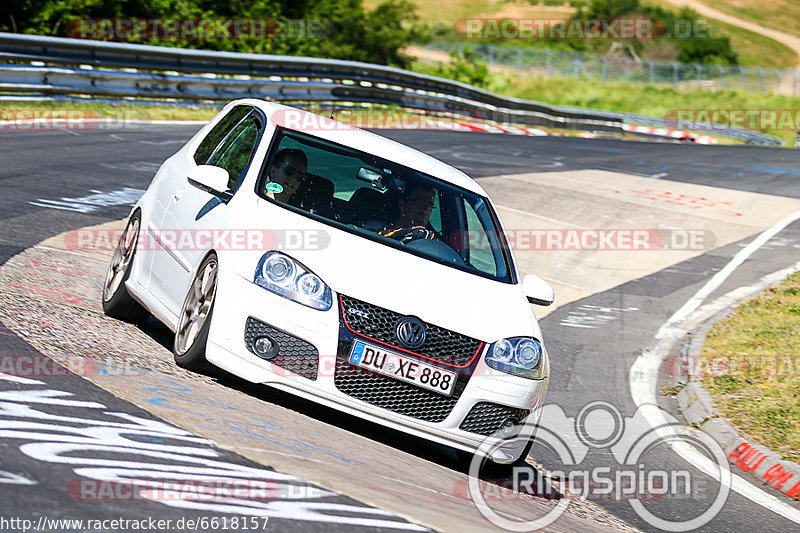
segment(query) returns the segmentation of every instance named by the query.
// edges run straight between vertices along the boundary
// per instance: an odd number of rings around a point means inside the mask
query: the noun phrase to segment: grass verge
[[[800,27],[797,23],[800,18],[800,4],[795,0],[700,0],[705,4],[722,12],[735,16],[744,20],[748,20],[764,27],[771,28],[787,33],[800,36]]]
[[[577,80],[570,78],[535,78],[493,74],[489,89],[504,95],[536,100],[550,104],[620,112],[628,112],[651,116],[676,118],[675,110],[694,110],[697,117],[701,117],[700,111],[729,110],[749,110],[786,112],[780,115],[796,119],[800,108],[800,97],[782,96],[748,92],[726,91],[678,90],[671,87],[659,87],[635,84],[617,83],[602,84],[591,80]],[[753,129],[781,138],[790,146],[794,147],[797,131],[785,122],[784,129],[758,128]],[[791,125],[796,125],[797,120],[793,120]]]
[[[218,107],[213,107],[177,105],[113,104],[88,99],[84,101],[67,101],[63,100],[51,101],[0,101],[0,120],[9,120],[16,121],[26,118],[41,118],[48,119],[47,113],[53,113],[52,118],[68,120],[73,119],[84,119],[107,118],[117,121],[138,120],[146,121],[151,120],[209,120],[223,107],[224,103],[220,103]]]
[[[800,354],[800,271],[788,277],[782,284],[767,290],[764,294],[741,305],[711,329],[706,337],[701,356],[702,384],[715,400],[717,413],[729,419],[735,427],[789,460],[800,461]]]

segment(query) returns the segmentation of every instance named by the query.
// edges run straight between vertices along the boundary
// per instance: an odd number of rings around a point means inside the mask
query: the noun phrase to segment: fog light
[[[504,419],[499,430],[499,436],[502,438],[508,438],[512,437],[516,435],[516,428],[518,424],[517,420],[511,417]]]
[[[253,343],[253,348],[256,354],[257,355],[262,358],[267,359],[274,357],[277,353],[277,345],[270,337],[262,336],[256,338]]]

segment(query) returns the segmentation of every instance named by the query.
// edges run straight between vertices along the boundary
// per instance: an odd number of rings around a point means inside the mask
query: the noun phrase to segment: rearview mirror
[[[529,302],[536,305],[548,306],[554,302],[554,291],[551,285],[540,277],[528,273],[522,280],[522,289]]]
[[[219,196],[231,196],[224,191],[228,190],[229,175],[228,171],[222,168],[210,165],[199,165],[190,172],[188,179],[192,185],[198,186],[210,193]]]
[[[380,173],[364,167],[360,167],[357,173],[357,178],[363,181],[365,181],[371,184],[373,188],[375,188],[381,191],[385,191],[387,188],[383,182],[383,177]]]

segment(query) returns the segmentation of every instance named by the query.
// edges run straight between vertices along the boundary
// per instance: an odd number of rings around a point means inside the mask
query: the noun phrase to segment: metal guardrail
[[[0,71],[0,90],[36,94],[87,94],[91,95],[226,100],[242,97],[256,97],[282,101],[338,101],[391,104],[428,111],[453,113],[487,120],[528,125],[543,125],[568,129],[621,132],[624,117],[617,114],[546,105],[538,102],[502,96],[463,83],[395,68],[359,62],[312,58],[208,51],[5,33],[0,33]],[[739,138],[754,144],[775,145],[783,143],[776,138],[755,132],[746,132]],[[727,136],[708,126],[707,132]]]

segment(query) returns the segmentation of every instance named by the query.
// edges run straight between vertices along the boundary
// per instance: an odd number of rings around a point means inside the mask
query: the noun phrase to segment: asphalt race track
[[[193,376],[171,366],[169,333],[151,320],[141,329],[101,318],[93,299],[105,257],[69,255],[47,240],[78,228],[119,223],[162,162],[190,136],[198,127],[154,125],[122,130],[0,132],[2,152],[0,211],[0,356],[36,361],[37,375],[0,375],[0,517],[43,518],[171,519],[174,530],[178,519],[269,517],[268,531],[350,531],[356,527],[391,530],[500,530],[476,517],[474,507],[463,495],[467,464],[457,454],[230,377]],[[621,464],[610,435],[592,433],[574,419],[600,405],[598,419],[619,414],[618,430],[644,433],[631,395],[630,368],[662,324],[759,233],[800,208],[800,163],[794,150],[629,142],[609,140],[412,131],[382,133],[456,166],[479,180],[499,206],[507,228],[569,228],[700,229],[715,238],[699,248],[633,252],[516,250],[522,270],[546,276],[556,288],[556,306],[539,313],[552,364],[548,401],[553,430],[564,441],[575,432],[570,465],[543,439],[530,454],[537,472],[617,472]],[[164,472],[182,472],[184,481],[194,474],[266,486],[270,496],[264,502],[241,501],[226,504],[159,497],[92,497],[92,480],[139,475],[162,481]],[[637,472],[683,473],[691,482],[689,493],[648,495],[642,506],[659,519],[676,522],[691,520],[713,506],[720,485],[667,444],[657,443],[630,465]],[[800,505],[766,486],[761,499],[731,491],[701,531],[796,530]],[[548,530],[618,530],[623,522],[643,531],[663,531],[624,495],[594,497],[567,510]],[[707,302],[800,260],[800,223],[792,223],[749,258],[707,298]],[[130,359],[136,377],[60,371],[53,358],[67,365],[71,357],[97,357],[113,348]],[[542,513],[559,501],[541,495],[523,503]],[[662,397],[660,406],[679,417],[674,400]]]

